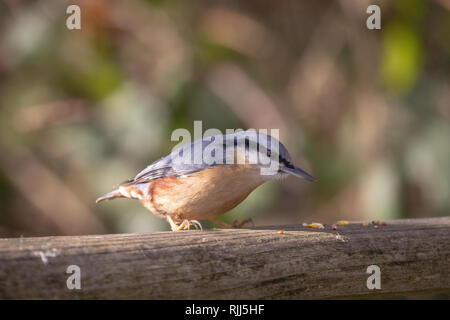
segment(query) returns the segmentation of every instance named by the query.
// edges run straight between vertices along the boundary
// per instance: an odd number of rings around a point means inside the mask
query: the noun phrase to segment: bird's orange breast
[[[155,213],[161,215],[169,215],[176,221],[180,221],[186,219],[193,220],[209,219],[226,212],[232,209],[245,199],[254,189],[266,181],[259,173],[258,169],[250,169],[245,165],[226,166],[220,165],[206,169],[185,177],[167,177],[156,179],[150,182],[147,195],[141,201],[144,205]]]

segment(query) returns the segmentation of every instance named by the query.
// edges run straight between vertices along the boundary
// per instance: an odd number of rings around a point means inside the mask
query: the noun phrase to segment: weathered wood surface
[[[171,232],[88,236],[0,239],[0,298],[26,298],[185,299],[300,299],[362,297],[374,297],[382,295],[446,292],[450,290],[450,217],[439,218],[389,221],[387,226],[376,229],[357,223],[333,231],[328,226],[324,231],[298,226],[259,227],[250,229]],[[366,288],[367,267],[374,264],[381,268],[381,290],[370,290]],[[66,285],[67,276],[66,270],[69,265],[78,265],[81,269],[81,290],[69,290]],[[284,229],[284,234],[277,234],[278,229]]]

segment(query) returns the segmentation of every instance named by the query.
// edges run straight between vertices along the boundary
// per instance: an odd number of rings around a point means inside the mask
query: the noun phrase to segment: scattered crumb
[[[374,225],[378,225],[379,224],[379,220],[373,220],[372,223]]]
[[[277,233],[281,235],[284,234],[284,230],[278,230],[278,232]]]
[[[337,228],[336,224],[333,224],[331,227],[332,230],[337,230]]]
[[[369,223],[368,222],[364,222],[363,225],[364,227],[368,227],[369,225]]]
[[[305,226],[309,228],[322,229],[324,229],[325,228],[323,224],[319,223],[310,223],[312,224],[303,223],[303,226]]]
[[[387,226],[387,224],[384,220],[381,224],[383,225],[381,226]]]
[[[341,220],[337,222],[336,221],[336,225],[340,226],[344,226],[349,225],[349,221],[343,220]]]
[[[320,223],[312,223],[307,227],[311,228],[324,229],[324,226]]]
[[[373,227],[374,229],[378,229],[380,227],[378,225],[374,225]]]

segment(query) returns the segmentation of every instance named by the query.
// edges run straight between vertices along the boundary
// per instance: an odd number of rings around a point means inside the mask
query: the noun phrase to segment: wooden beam
[[[385,295],[442,292],[450,291],[450,217],[391,221],[377,229],[356,222],[333,231],[328,225],[323,231],[299,226],[256,227],[251,229],[168,232],[133,234],[0,239],[0,299],[31,298],[47,298],[142,299],[303,299],[357,297],[373,297]],[[365,284],[369,276],[366,272],[369,265],[378,265],[381,271],[381,289],[369,290]],[[69,265],[78,265],[81,271],[81,289],[68,290],[66,283],[69,275],[66,271]],[[280,229],[284,230],[283,234],[277,233]]]

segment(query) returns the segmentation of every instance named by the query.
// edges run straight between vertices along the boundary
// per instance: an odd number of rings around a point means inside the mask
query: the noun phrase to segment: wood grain
[[[299,226],[256,227],[251,229],[194,231],[84,236],[0,239],[0,299],[36,298],[41,299],[244,299],[314,299],[356,297],[375,297],[384,295],[444,292],[450,291],[450,217],[391,221],[377,229],[354,223],[334,231],[328,226],[322,231]],[[366,288],[367,267],[374,264],[381,268],[381,290],[370,290]],[[81,290],[69,290],[66,285],[67,276],[66,270],[69,265],[78,265],[81,269]],[[277,233],[281,228],[285,234]]]

